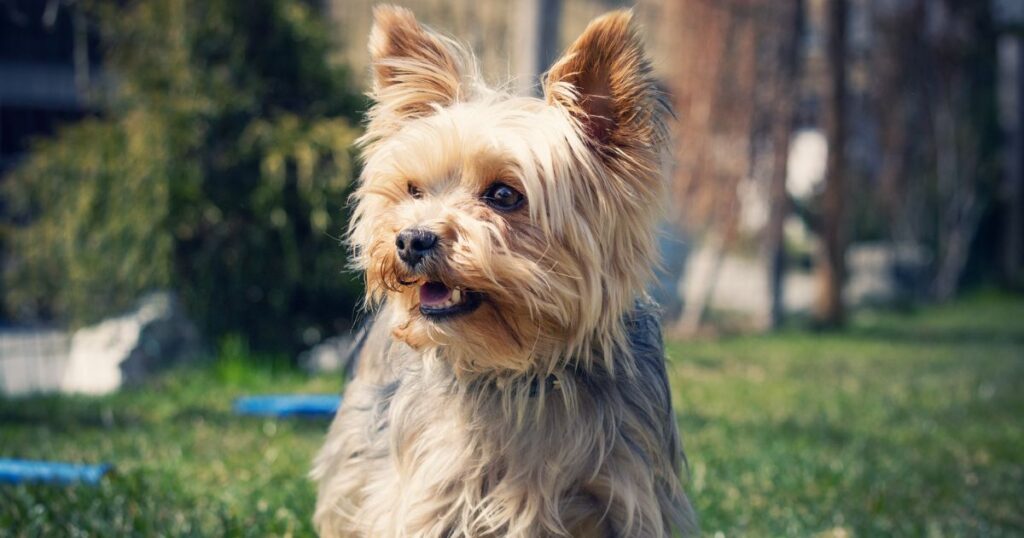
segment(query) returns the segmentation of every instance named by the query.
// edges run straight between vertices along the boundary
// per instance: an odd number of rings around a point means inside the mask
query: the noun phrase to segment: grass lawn
[[[673,343],[669,347],[676,402],[690,463],[688,486],[706,535],[745,536],[992,536],[1024,534],[1024,299],[980,294],[951,305],[910,314],[860,314],[847,332],[829,334],[795,332],[703,342]],[[204,369],[174,372],[144,387],[101,398],[39,398],[0,401],[0,456],[114,463],[118,470],[98,487],[0,486],[0,535],[308,535],[315,490],[305,475],[327,425],[326,421],[237,418],[229,413],[233,397],[256,392],[335,392],[341,386],[337,379],[254,367],[236,356]]]

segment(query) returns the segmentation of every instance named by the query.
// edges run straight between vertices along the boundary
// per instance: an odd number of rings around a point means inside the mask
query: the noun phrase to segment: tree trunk
[[[825,128],[828,145],[825,185],[822,202],[821,235],[821,250],[818,257],[817,272],[819,291],[815,314],[817,323],[826,327],[836,327],[843,324],[845,315],[842,294],[845,277],[845,225],[846,215],[845,200],[846,194],[845,137],[846,65],[846,25],[848,9],[848,0],[828,0],[828,18],[827,69],[828,87],[825,102]]]
[[[1003,111],[1000,115],[1005,121],[1004,128],[1007,135],[1007,145],[1005,149],[1005,172],[1003,193],[1004,199],[1004,216],[1003,277],[1007,283],[1016,286],[1024,285],[1024,38],[1017,36],[1003,38],[1005,43],[1001,46],[1003,86],[1006,94],[1002,100]]]
[[[774,329],[780,326],[784,317],[784,292],[785,262],[784,225],[790,209],[786,185],[788,159],[798,97],[796,81],[799,71],[800,43],[803,25],[803,0],[792,0],[779,10],[782,31],[776,33],[775,43],[779,49],[771,132],[772,148],[772,173],[769,188],[769,215],[764,234],[764,246],[769,294],[769,307],[766,323],[767,329]]]
[[[972,128],[964,124],[971,120],[965,116],[969,111],[958,108],[964,97],[953,89],[965,86],[964,81],[956,80],[946,92],[941,92],[937,101],[934,119],[937,187],[939,196],[944,202],[940,207],[939,239],[942,246],[932,287],[932,296],[941,301],[950,299],[956,294],[970,253],[970,248],[982,216],[977,190],[978,149],[974,143],[960,143],[962,133]]]
[[[703,324],[704,318],[713,297],[719,278],[727,249],[727,239],[725,234],[712,231],[706,234],[698,251],[691,254],[692,260],[687,267],[687,274],[694,273],[693,282],[685,291],[685,299],[684,308],[678,326],[678,332],[685,337],[692,337],[698,334]]]
[[[706,253],[699,275],[691,276],[689,262],[683,317],[677,326],[683,333],[694,333],[700,328],[707,307],[711,300],[725,254],[736,232],[738,209],[737,186],[750,172],[750,142],[754,108],[757,50],[757,28],[744,3],[685,0],[665,4],[665,18],[676,40],[673,44],[679,55],[672,79],[673,98],[678,119],[675,126],[677,137],[677,166],[673,183],[679,220],[694,236],[702,236],[702,251]]]
[[[513,49],[516,84],[521,95],[540,95],[539,75],[549,68],[559,50],[558,41],[562,0],[522,0],[511,3],[513,20],[515,25]]]
[[[90,65],[88,54],[88,28],[83,6],[79,3],[75,3],[72,8],[73,50],[74,83],[80,98],[89,94],[91,88]]]

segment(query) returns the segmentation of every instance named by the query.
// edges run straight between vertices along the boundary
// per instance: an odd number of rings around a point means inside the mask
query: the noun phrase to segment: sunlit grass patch
[[[898,535],[1012,535],[1024,532],[1024,431],[1019,418],[1024,414],[1024,301],[984,294],[952,305],[904,315],[871,313],[859,315],[848,332],[820,334],[797,332],[705,342],[673,343],[669,348],[676,401],[691,466],[690,490],[707,534],[781,536],[845,533],[859,536]]]

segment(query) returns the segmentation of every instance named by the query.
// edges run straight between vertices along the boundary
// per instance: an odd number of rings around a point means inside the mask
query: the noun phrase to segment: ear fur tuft
[[[623,149],[654,144],[664,133],[661,113],[665,107],[651,74],[651,66],[644,53],[642,44],[633,26],[630,10],[618,10],[595,19],[552,67],[545,77],[545,95],[548,102],[566,108],[579,122],[581,127],[592,141],[599,146]]]
[[[371,113],[371,130],[381,135],[393,130],[401,121],[430,114],[436,106],[448,106],[463,99],[463,78],[472,67],[471,58],[454,42],[420,25],[411,11],[400,7],[384,5],[374,8],[374,23],[369,40],[373,80],[372,97],[376,103]]]

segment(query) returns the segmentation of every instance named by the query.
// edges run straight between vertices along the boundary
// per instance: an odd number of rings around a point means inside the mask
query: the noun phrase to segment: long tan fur
[[[375,102],[363,143],[365,161],[349,232],[356,267],[366,275],[368,307],[376,314],[373,330],[311,476],[320,483],[315,522],[323,537],[666,536],[695,527],[678,479],[680,454],[661,352],[639,354],[630,334],[657,329],[637,306],[656,260],[654,228],[664,187],[658,172],[665,113],[628,11],[615,12],[595,20],[547,74],[544,99],[516,97],[489,89],[481,82],[472,56],[457,44],[422,27],[407,9],[380,7],[370,39]],[[421,314],[419,288],[427,280],[476,292],[484,298],[479,309],[460,317],[438,321]],[[430,230],[439,237],[439,253],[413,268],[396,254],[396,235],[413,227]],[[497,181],[524,194],[526,207],[514,212],[495,211],[480,196]]]

